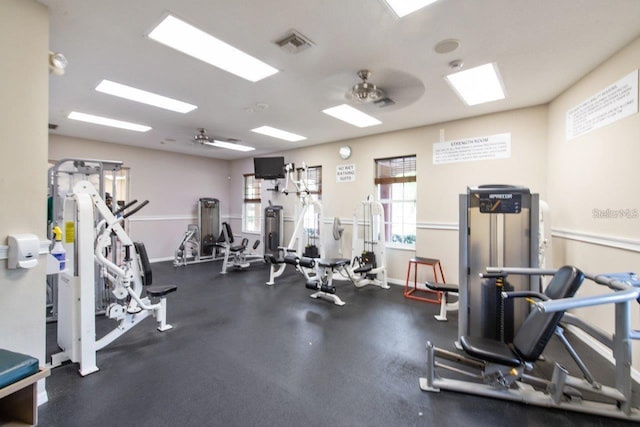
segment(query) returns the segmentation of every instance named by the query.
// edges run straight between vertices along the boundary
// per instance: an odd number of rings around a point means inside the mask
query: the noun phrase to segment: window
[[[317,200],[321,200],[322,188],[322,166],[314,166],[312,167],[307,167],[306,182],[307,188],[312,195],[316,195],[318,197],[313,197]],[[298,179],[302,179],[301,172],[299,169],[299,174]]]
[[[303,171],[298,169],[298,181],[304,181],[303,186],[306,186],[310,196],[313,200],[320,201],[322,197],[322,167],[320,166],[307,167],[305,178]],[[306,212],[304,222],[304,229],[307,236],[308,243],[315,243],[316,245],[320,242],[315,242],[318,238],[322,219],[311,205]]]
[[[417,195],[416,172],[416,156],[408,156],[375,160],[376,166],[376,176],[375,181],[379,200],[382,204],[384,209],[384,226],[385,242],[409,245],[415,245],[416,237],[416,203]]]
[[[243,232],[252,233],[259,233],[261,228],[260,226],[261,220],[261,180],[256,179],[254,174],[244,174],[243,221]]]

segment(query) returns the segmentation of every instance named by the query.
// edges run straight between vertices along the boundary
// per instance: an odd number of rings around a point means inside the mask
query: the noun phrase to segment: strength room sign
[[[438,142],[433,144],[433,164],[440,164],[481,160],[509,158],[511,153],[511,133],[504,133],[493,135],[459,140]]]

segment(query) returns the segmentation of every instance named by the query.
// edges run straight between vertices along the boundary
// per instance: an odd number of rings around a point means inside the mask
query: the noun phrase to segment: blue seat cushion
[[[39,364],[38,359],[30,356],[2,349],[0,349],[0,388],[7,386],[36,373],[39,371]]]

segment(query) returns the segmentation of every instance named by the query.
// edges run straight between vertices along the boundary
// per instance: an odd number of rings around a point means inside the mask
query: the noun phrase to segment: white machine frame
[[[296,221],[293,233],[286,248],[281,248],[282,255],[295,255],[299,261],[303,253],[305,215],[310,208],[314,208],[314,212],[322,221],[323,215],[323,209],[320,202],[312,198],[308,189],[306,181],[307,166],[303,163],[301,169],[301,179],[297,181],[294,177],[295,168],[293,164],[289,163],[285,167],[286,180],[285,185],[280,191],[286,195],[293,192],[299,197],[299,203],[296,210]],[[283,262],[279,263],[271,263],[269,281],[265,283],[270,286],[275,285],[275,279],[281,276],[284,272],[288,263]],[[307,281],[316,274],[312,271],[314,267],[305,267],[296,262],[295,264],[291,263],[300,272],[304,275]],[[320,258],[324,258],[325,254],[321,230],[317,236],[318,244],[318,250]],[[290,183],[294,187],[294,191],[289,190]]]
[[[63,158],[48,169],[48,181],[49,185],[48,194],[51,199],[51,223],[48,229],[48,238],[53,239],[52,229],[56,226],[63,228],[63,205],[66,194],[73,191],[73,185],[79,181],[92,181],[100,194],[104,195],[109,191],[115,203],[121,195],[117,192],[118,186],[114,178],[110,189],[105,184],[105,177],[111,174],[112,176],[125,170],[122,161],[78,158]],[[47,305],[50,309],[48,320],[57,320],[58,280],[58,275],[49,275],[47,279]],[[111,301],[110,292],[104,292],[104,287],[97,275],[96,280],[96,313],[103,314]]]
[[[67,253],[67,269],[60,274],[58,308],[58,344],[63,351],[52,356],[51,368],[69,360],[80,365],[79,373],[84,376],[97,371],[96,352],[110,344],[150,315],[156,319],[159,331],[170,330],[172,326],[166,323],[166,300],[163,295],[158,302],[152,303],[148,297],[141,297],[143,286],[143,276],[133,242],[122,227],[122,217],[116,218],[90,182],[81,180],[74,186],[73,191],[65,200],[65,242]],[[114,303],[108,307],[106,315],[118,321],[117,327],[96,341],[95,314],[95,272],[96,262],[101,265],[115,297],[124,302]],[[112,234],[116,235],[123,247],[128,248],[129,257],[121,266],[104,257],[112,243]],[[102,218],[95,227],[95,218]]]
[[[356,287],[363,287],[369,285],[379,286],[384,289],[389,289],[390,287],[387,282],[385,243],[383,231],[384,213],[383,205],[371,196],[367,196],[354,211],[353,220],[352,243],[352,265],[345,267],[348,277]],[[373,253],[376,261],[376,267],[363,271],[359,272],[357,266],[358,254],[362,254],[368,246],[373,249]],[[358,215],[360,211],[364,212],[362,216]],[[359,232],[362,225],[362,234]]]
[[[534,304],[533,310],[539,310],[544,313],[562,312],[569,310],[598,305],[615,304],[615,334],[609,334],[582,321],[569,313],[564,313],[560,324],[576,326],[612,351],[615,374],[613,387],[600,384],[594,379],[585,365],[563,335],[563,327],[557,326],[555,333],[582,372],[583,378],[573,376],[557,362],[551,380],[536,377],[525,372],[532,367],[527,364],[516,368],[470,358],[434,347],[432,343],[427,343],[427,369],[425,377],[420,378],[420,388],[424,391],[438,392],[443,389],[541,406],[636,421],[640,421],[640,408],[633,407],[632,396],[631,358],[632,354],[631,340],[640,340],[640,332],[631,329],[631,305],[640,297],[640,283],[634,273],[624,273],[630,278],[625,280],[607,275],[596,276],[584,274],[585,278],[614,292],[592,296],[547,300],[542,299]],[[489,273],[523,274],[531,276],[554,275],[554,270],[519,268],[487,268]],[[483,383],[439,377],[436,372],[436,367],[483,380]],[[436,361],[437,356],[480,371],[479,375]],[[595,400],[582,392],[596,395]]]

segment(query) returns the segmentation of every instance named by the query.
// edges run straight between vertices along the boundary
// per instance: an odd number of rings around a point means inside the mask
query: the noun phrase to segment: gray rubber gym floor
[[[530,406],[451,392],[427,393],[420,391],[417,379],[425,374],[425,341],[453,350],[458,320],[454,312],[446,324],[434,320],[438,305],[405,299],[401,285],[385,290],[371,286],[359,289],[346,282],[337,282],[338,294],[347,304],[341,308],[326,301],[312,299],[302,276],[290,269],[271,288],[265,285],[269,273],[266,264],[252,264],[249,270],[220,275],[218,262],[174,268],[170,262],[153,264],[154,284],[176,283],[180,288],[168,298],[168,320],[175,328],[162,334],[155,329],[154,319],[147,319],[97,355],[100,371],[82,378],[75,363],[55,368],[46,382],[49,402],[39,407],[39,426],[412,426],[417,425],[448,426],[571,426],[601,426],[628,425],[618,420]],[[598,380],[606,384],[611,371],[594,356],[586,358]],[[47,355],[57,352],[55,324],[48,324]],[[99,335],[108,331],[115,323],[99,316],[97,327]],[[554,336],[549,351],[554,353],[560,346]],[[582,346],[576,346],[581,355],[589,351]]]

